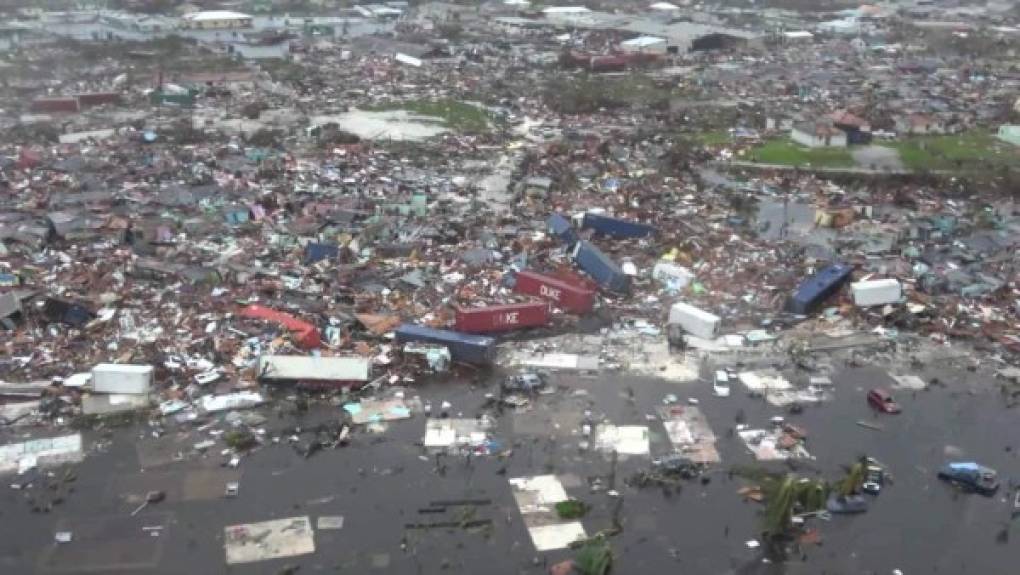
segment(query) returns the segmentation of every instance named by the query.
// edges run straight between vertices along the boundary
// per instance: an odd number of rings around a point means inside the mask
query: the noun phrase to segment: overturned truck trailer
[[[453,361],[478,365],[484,365],[491,364],[495,357],[496,347],[496,340],[492,337],[468,334],[453,331],[436,329],[416,324],[404,323],[396,330],[395,334],[397,343],[417,342],[430,343],[446,346],[449,350]]]

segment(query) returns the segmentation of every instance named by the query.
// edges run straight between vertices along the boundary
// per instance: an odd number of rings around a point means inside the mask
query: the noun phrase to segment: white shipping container
[[[97,364],[92,371],[92,387],[94,392],[101,393],[124,394],[145,394],[149,393],[153,377],[153,367],[149,365],[125,364]]]
[[[334,357],[325,357],[276,355],[259,356],[258,365],[259,378],[267,381],[296,380],[327,382],[365,382],[369,380],[371,367],[369,358],[352,356]]]
[[[713,339],[718,335],[721,319],[717,316],[685,303],[677,302],[670,309],[668,320],[669,324],[679,325],[684,331],[702,339]]]
[[[857,306],[865,307],[882,305],[900,302],[902,295],[902,288],[900,282],[895,279],[880,279],[878,280],[862,281],[851,284],[854,301]]]

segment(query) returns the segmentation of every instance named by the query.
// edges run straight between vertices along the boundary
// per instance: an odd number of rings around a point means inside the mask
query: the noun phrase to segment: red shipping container
[[[456,307],[455,327],[457,331],[468,333],[492,333],[546,325],[550,318],[549,303],[536,301],[516,304],[498,305],[476,308]]]
[[[564,266],[556,269],[547,275],[568,284],[584,290],[595,292],[599,291],[599,284],[590,278],[575,271],[571,268]]]
[[[77,97],[54,97],[52,98],[38,98],[32,101],[30,109],[34,112],[80,112],[80,105]]]
[[[553,277],[526,270],[516,273],[516,282],[514,290],[519,293],[537,296],[554,302],[563,309],[576,314],[584,314],[590,312],[595,302],[596,292],[583,282],[572,283]]]
[[[81,107],[96,106],[106,104],[119,104],[121,101],[121,95],[116,92],[93,92],[89,93],[80,93],[76,95]]]
[[[289,314],[258,305],[250,305],[239,311],[242,317],[267,320],[279,323],[294,333],[293,341],[299,347],[306,349],[315,349],[320,347],[321,342],[318,330],[314,325]]]

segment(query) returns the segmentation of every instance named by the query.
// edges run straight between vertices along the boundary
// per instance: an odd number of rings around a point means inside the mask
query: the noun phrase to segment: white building
[[[563,6],[561,7],[545,7],[542,11],[547,17],[551,16],[566,15],[574,15],[587,14],[591,12],[591,10],[583,6]]]
[[[859,20],[853,17],[849,18],[834,20],[823,22],[817,25],[818,31],[839,35],[858,35],[862,33],[862,27]]]
[[[680,7],[670,2],[661,1],[651,4],[649,7],[650,10],[655,11],[664,12],[672,14],[680,10]]]
[[[783,37],[786,41],[791,42],[800,41],[804,41],[811,42],[814,38],[814,34],[808,31],[787,31],[783,33]]]
[[[829,147],[847,147],[847,134],[830,123],[818,122],[796,123],[791,130],[791,139],[795,142],[804,146],[812,148]]]
[[[639,36],[639,37],[624,41],[620,43],[620,48],[623,52],[630,53],[644,53],[665,54],[667,50],[667,43],[664,38],[649,36]]]
[[[997,134],[997,138],[1002,141],[1006,142],[1015,146],[1020,146],[1020,126],[1014,125],[1001,125],[998,130]]]
[[[252,16],[237,12],[222,10],[214,10],[189,13],[181,17],[181,26],[186,29],[205,30],[246,29],[252,27]]]
[[[384,4],[369,4],[365,5],[356,5],[352,8],[365,18],[386,19],[391,19],[400,17],[403,13],[403,10]]]

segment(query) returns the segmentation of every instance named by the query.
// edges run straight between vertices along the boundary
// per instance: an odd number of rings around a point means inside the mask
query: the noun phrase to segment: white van
[[[715,395],[719,397],[728,397],[730,394],[730,378],[726,371],[722,370],[717,370],[715,373],[713,388]]]

